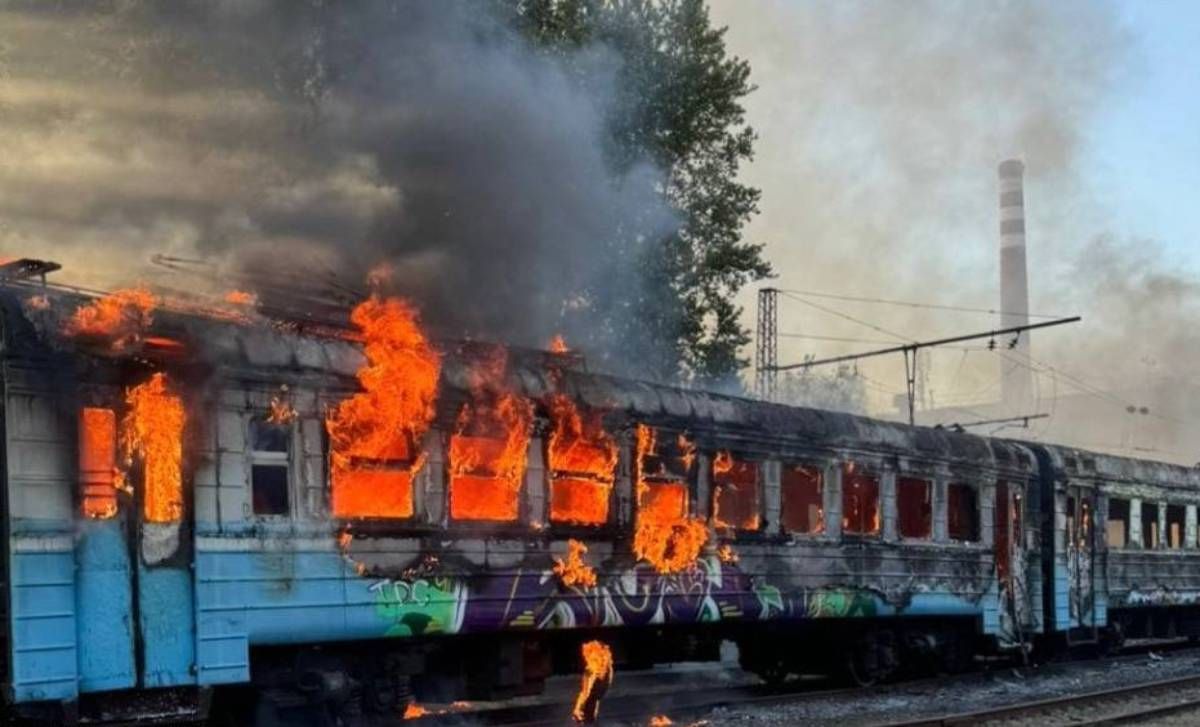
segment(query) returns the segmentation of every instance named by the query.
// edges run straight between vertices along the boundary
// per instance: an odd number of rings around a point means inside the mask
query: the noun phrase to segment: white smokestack
[[[1029,322],[1023,182],[1024,164],[1015,158],[1001,162],[998,168],[999,182],[1000,226],[1001,327],[1026,326]],[[1002,363],[1002,395],[1004,404],[1012,409],[1026,410],[1031,403],[1033,386],[1031,369],[1026,366],[1030,351],[1030,332],[1022,332],[1012,353],[1022,364],[1006,361]],[[997,342],[997,346],[1007,346],[1011,338]]]

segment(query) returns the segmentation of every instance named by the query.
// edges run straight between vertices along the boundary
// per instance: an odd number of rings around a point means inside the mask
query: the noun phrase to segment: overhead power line
[[[1072,323],[1082,319],[1078,316],[1049,321],[927,341],[917,341],[867,352],[807,361],[801,363],[772,366],[770,370],[779,371],[849,361],[901,352],[904,356],[909,414],[909,424],[915,424],[915,389],[917,377],[917,353],[920,349],[960,342],[987,338],[992,339],[1010,334],[1017,336],[1026,331]],[[1018,339],[1014,338],[1013,343]]]
[[[970,307],[875,298],[791,289],[776,289],[781,293],[803,296],[855,302],[891,305],[920,309],[925,309],[1000,315],[1010,315],[1014,313],[995,309]],[[1027,317],[1034,318],[1054,319],[1061,317],[1055,315],[1027,313]]]

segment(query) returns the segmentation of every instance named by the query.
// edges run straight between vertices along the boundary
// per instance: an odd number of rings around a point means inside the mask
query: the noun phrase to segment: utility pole
[[[756,377],[755,384],[756,395],[765,400],[774,400],[777,391],[778,363],[778,329],[777,308],[778,290],[770,287],[759,289],[757,307],[757,328],[755,362]]]
[[[902,353],[904,357],[909,417],[909,425],[915,424],[915,401],[917,376],[917,352],[922,349],[955,343],[986,338],[993,339],[998,336],[1015,334],[1008,347],[1015,348],[1020,340],[1019,336],[1021,332],[1081,321],[1081,317],[1075,316],[1034,324],[1016,326],[995,330],[928,341],[917,341],[888,348],[856,354],[852,354],[792,364],[770,366],[771,370],[780,371],[848,361],[895,353]]]

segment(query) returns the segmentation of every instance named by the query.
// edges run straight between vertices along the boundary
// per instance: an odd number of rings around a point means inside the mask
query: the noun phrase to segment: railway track
[[[1200,710],[1200,675],[1146,682],[1112,689],[1101,690],[967,712],[883,723],[876,727],[961,727],[972,725],[1036,724],[1046,726],[1059,724],[1086,727],[1105,725],[1133,724],[1188,711]]]
[[[706,717],[717,708],[744,709],[836,699],[854,700],[865,696],[917,691],[927,687],[957,684],[966,688],[998,672],[981,668],[964,674],[911,679],[870,688],[829,688],[830,680],[818,679],[794,682],[783,688],[760,685],[745,685],[696,689],[679,684],[671,688],[608,695],[602,702],[601,715],[603,723],[646,724],[651,715],[665,715],[679,724]],[[571,701],[556,701],[542,703],[491,707],[475,710],[428,715],[405,725],[463,725],[503,725],[507,727],[540,727],[570,723]],[[881,724],[876,727],[906,727],[920,725],[959,725],[976,724],[988,714],[993,721],[1020,718],[1023,710],[1032,716],[1039,705],[1050,710],[1056,703],[1067,709],[1072,702],[1078,705],[1111,692],[1096,692],[1091,694],[1050,699],[970,713],[952,714]],[[1182,642],[1132,647],[1127,654],[1103,659],[1107,664],[1144,659],[1150,649],[1179,656],[1200,655],[1200,650]],[[1079,659],[1021,667],[997,665],[999,669],[1026,677],[1069,670],[1098,660]],[[1194,683],[1200,700],[1200,676],[1131,686],[1124,692],[1118,690],[1112,695],[1131,694],[1159,683],[1164,690]],[[1092,722],[1076,721],[1072,725],[1088,725]],[[1182,705],[1171,711],[1187,709],[1190,705]],[[1114,724],[1100,720],[1094,724]]]

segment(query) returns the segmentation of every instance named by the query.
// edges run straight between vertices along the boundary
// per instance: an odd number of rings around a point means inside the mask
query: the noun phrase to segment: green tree
[[[607,120],[611,162],[619,171],[648,158],[667,172],[664,196],[680,217],[679,229],[644,253],[638,264],[647,294],[640,300],[613,304],[634,306],[634,329],[620,333],[632,340],[645,337],[658,343],[659,359],[651,363],[654,375],[706,385],[730,384],[747,362],[740,350],[751,340],[733,298],[744,285],[772,274],[759,245],[742,240],[742,229],[757,211],[760,191],[737,180],[741,163],[752,158],[755,133],[746,122],[742,99],[754,90],[747,61],[728,55],[723,30],[712,26],[705,0],[494,0],[512,14],[512,20],[537,47],[560,56],[568,72],[576,71],[580,83],[592,82],[575,62],[583,48],[598,45],[614,50],[621,59],[616,98]]]

